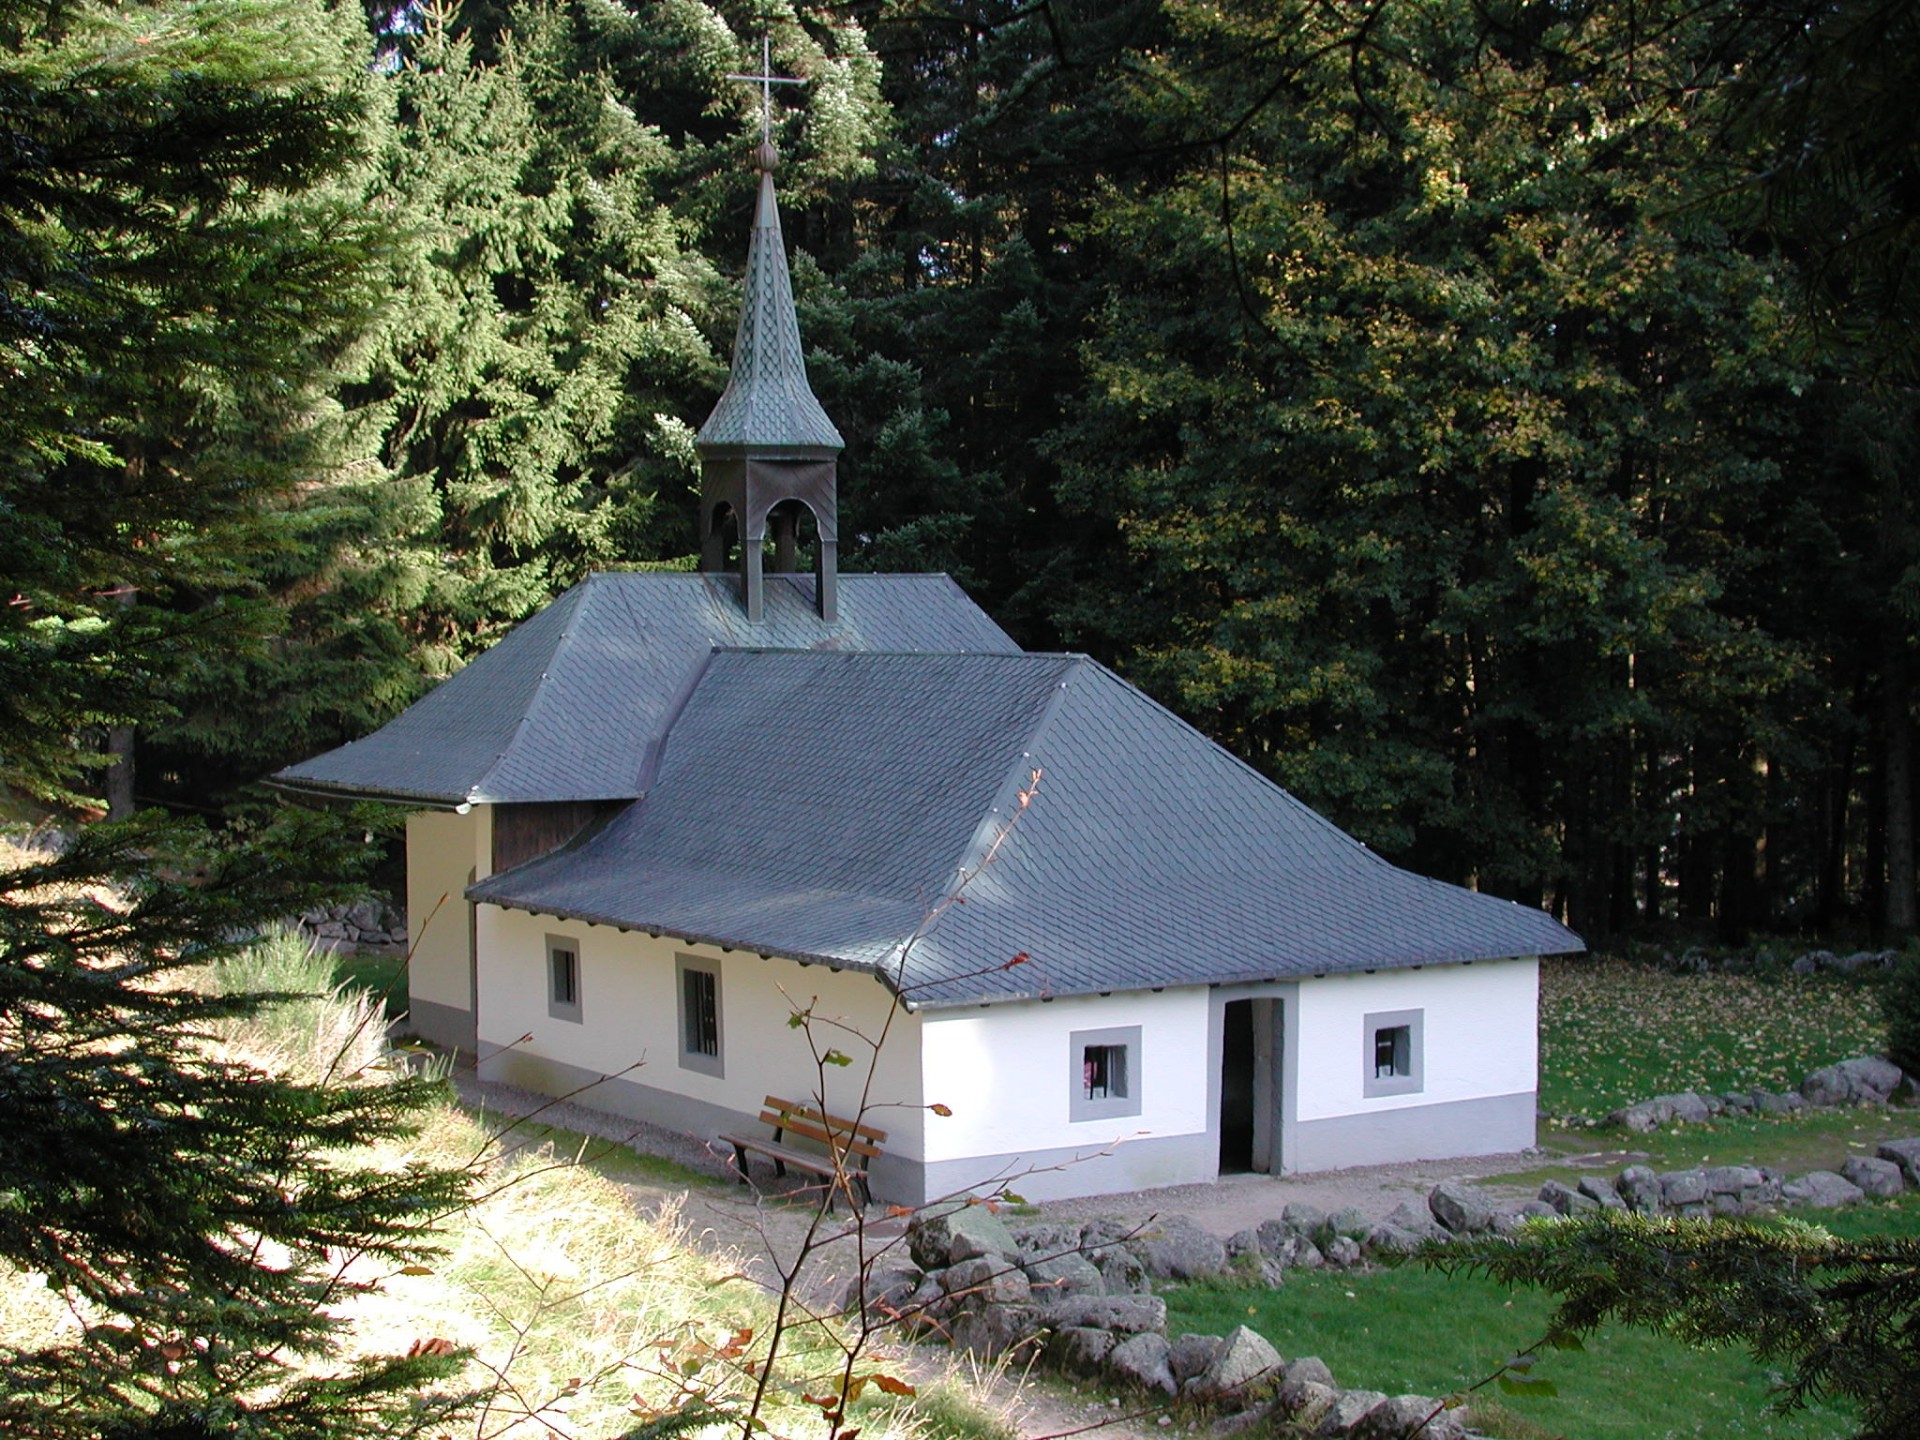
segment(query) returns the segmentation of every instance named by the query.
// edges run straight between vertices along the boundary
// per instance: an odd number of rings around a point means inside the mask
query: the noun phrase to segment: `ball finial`
[[[756,169],[765,174],[772,174],[777,168],[780,155],[770,139],[763,138],[755,148],[753,156]]]

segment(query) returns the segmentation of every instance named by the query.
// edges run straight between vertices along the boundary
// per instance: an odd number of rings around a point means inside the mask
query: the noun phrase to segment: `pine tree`
[[[364,33],[356,50],[320,6],[276,0],[209,0],[205,2],[44,8],[8,3],[0,20],[0,121],[12,138],[0,182],[0,353],[6,357],[9,403],[0,409],[0,559],[11,601],[0,618],[0,727],[13,780],[47,792],[71,787],[88,761],[97,729],[163,714],[166,683],[206,652],[249,643],[271,620],[245,604],[203,607],[204,594],[236,591],[283,537],[273,505],[326,465],[325,391],[334,363],[366,317],[370,230],[335,183],[359,147]]]
[[[325,367],[360,315],[366,234],[327,186],[350,166],[359,140],[360,53],[340,44],[333,18],[301,0],[164,2],[0,12],[0,285],[0,352],[9,371],[0,420],[0,494],[10,602],[0,623],[0,787],[49,790],[72,782],[88,728],[154,714],[154,692],[247,628],[193,601],[199,592],[237,588],[283,532],[274,504],[303,479]],[[453,1363],[442,1355],[335,1362],[339,1306],[367,1286],[353,1259],[403,1263],[431,1248],[431,1220],[461,1200],[463,1173],[355,1159],[357,1148],[407,1132],[434,1087],[421,1080],[301,1082],[218,1058],[206,1029],[261,1002],[259,996],[208,997],[188,971],[220,960],[266,919],[298,910],[317,888],[307,875],[350,876],[364,844],[340,845],[334,823],[291,817],[284,832],[218,845],[189,827],[152,816],[84,830],[56,858],[8,863],[0,881],[0,1260],[53,1286],[82,1323],[43,1348],[0,1348],[0,1434],[35,1438],[411,1434],[452,1404],[429,1388]]]

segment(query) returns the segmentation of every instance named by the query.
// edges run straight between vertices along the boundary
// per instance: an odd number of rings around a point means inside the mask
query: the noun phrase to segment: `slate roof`
[[[671,728],[651,791],[593,835],[472,887],[472,897],[514,908],[876,972],[920,1007],[1189,984],[1257,980],[1581,950],[1580,939],[1541,912],[1396,869],[1098,664],[1082,657],[1032,654],[819,653],[736,650],[716,653]],[[1038,770],[1038,792],[1023,810],[1017,796]]]
[[[702,447],[739,446],[764,451],[842,449],[844,441],[811,390],[806,371],[771,174],[762,171],[756,216],[750,239],[745,287],[728,385],[696,438]]]
[[[285,789],[449,807],[477,803],[631,799],[647,789],[660,741],[716,646],[759,644],[796,648],[1015,652],[1019,647],[943,575],[840,576],[838,618],[826,623],[813,608],[813,576],[768,577],[764,620],[750,624],[738,600],[738,577],[673,573],[604,573],[575,586],[373,735],[281,771],[272,780]]]

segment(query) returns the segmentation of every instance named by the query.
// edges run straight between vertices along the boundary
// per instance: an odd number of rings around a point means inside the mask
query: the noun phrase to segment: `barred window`
[[[682,954],[676,957],[681,1067],[718,1077],[724,1074],[724,1027],[719,967],[716,962]]]

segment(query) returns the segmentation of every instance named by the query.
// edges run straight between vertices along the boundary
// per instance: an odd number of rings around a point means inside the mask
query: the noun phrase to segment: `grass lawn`
[[[499,1147],[508,1154],[537,1161],[544,1154],[561,1163],[580,1166],[611,1182],[689,1189],[725,1190],[730,1183],[666,1157],[636,1151],[627,1145],[530,1120],[517,1122],[492,1115],[486,1117],[487,1128],[499,1137]]]
[[[1551,1117],[1583,1116],[1593,1120],[1634,1101],[1685,1090],[1720,1092],[1738,1088],[1794,1089],[1807,1072],[1845,1058],[1882,1052],[1886,1038],[1875,987],[1847,976],[1754,977],[1724,974],[1675,974],[1605,956],[1545,960],[1541,967],[1541,1111]]]
[[[1537,1184],[1549,1178],[1569,1180],[1568,1157],[1582,1157],[1583,1165],[1612,1177],[1628,1164],[1645,1164],[1657,1171],[1726,1164],[1754,1164],[1798,1175],[1817,1168],[1838,1171],[1849,1155],[1872,1156],[1883,1140],[1920,1136],[1920,1111],[1905,1106],[1888,1109],[1869,1108],[1808,1112],[1786,1117],[1722,1117],[1701,1125],[1671,1125],[1641,1136],[1615,1128],[1600,1131],[1557,1129],[1542,1123],[1539,1136],[1542,1147],[1560,1157],[1535,1170],[1502,1177],[1514,1184]]]
[[[1287,1358],[1319,1354],[1341,1385],[1438,1396],[1469,1386],[1544,1333],[1552,1304],[1541,1292],[1508,1289],[1482,1277],[1453,1277],[1412,1266],[1367,1272],[1290,1271],[1282,1290],[1199,1284],[1167,1292],[1170,1332],[1226,1333],[1242,1323],[1265,1335]],[[1511,1440],[1664,1440],[1668,1437],[1772,1437],[1819,1440],[1852,1435],[1857,1428],[1845,1413],[1823,1407],[1781,1418],[1767,1409],[1774,1376],[1741,1351],[1690,1349],[1677,1341],[1616,1327],[1588,1337],[1585,1351],[1545,1354],[1531,1374],[1558,1387],[1556,1397],[1507,1396],[1488,1386],[1472,1403],[1479,1428]]]

